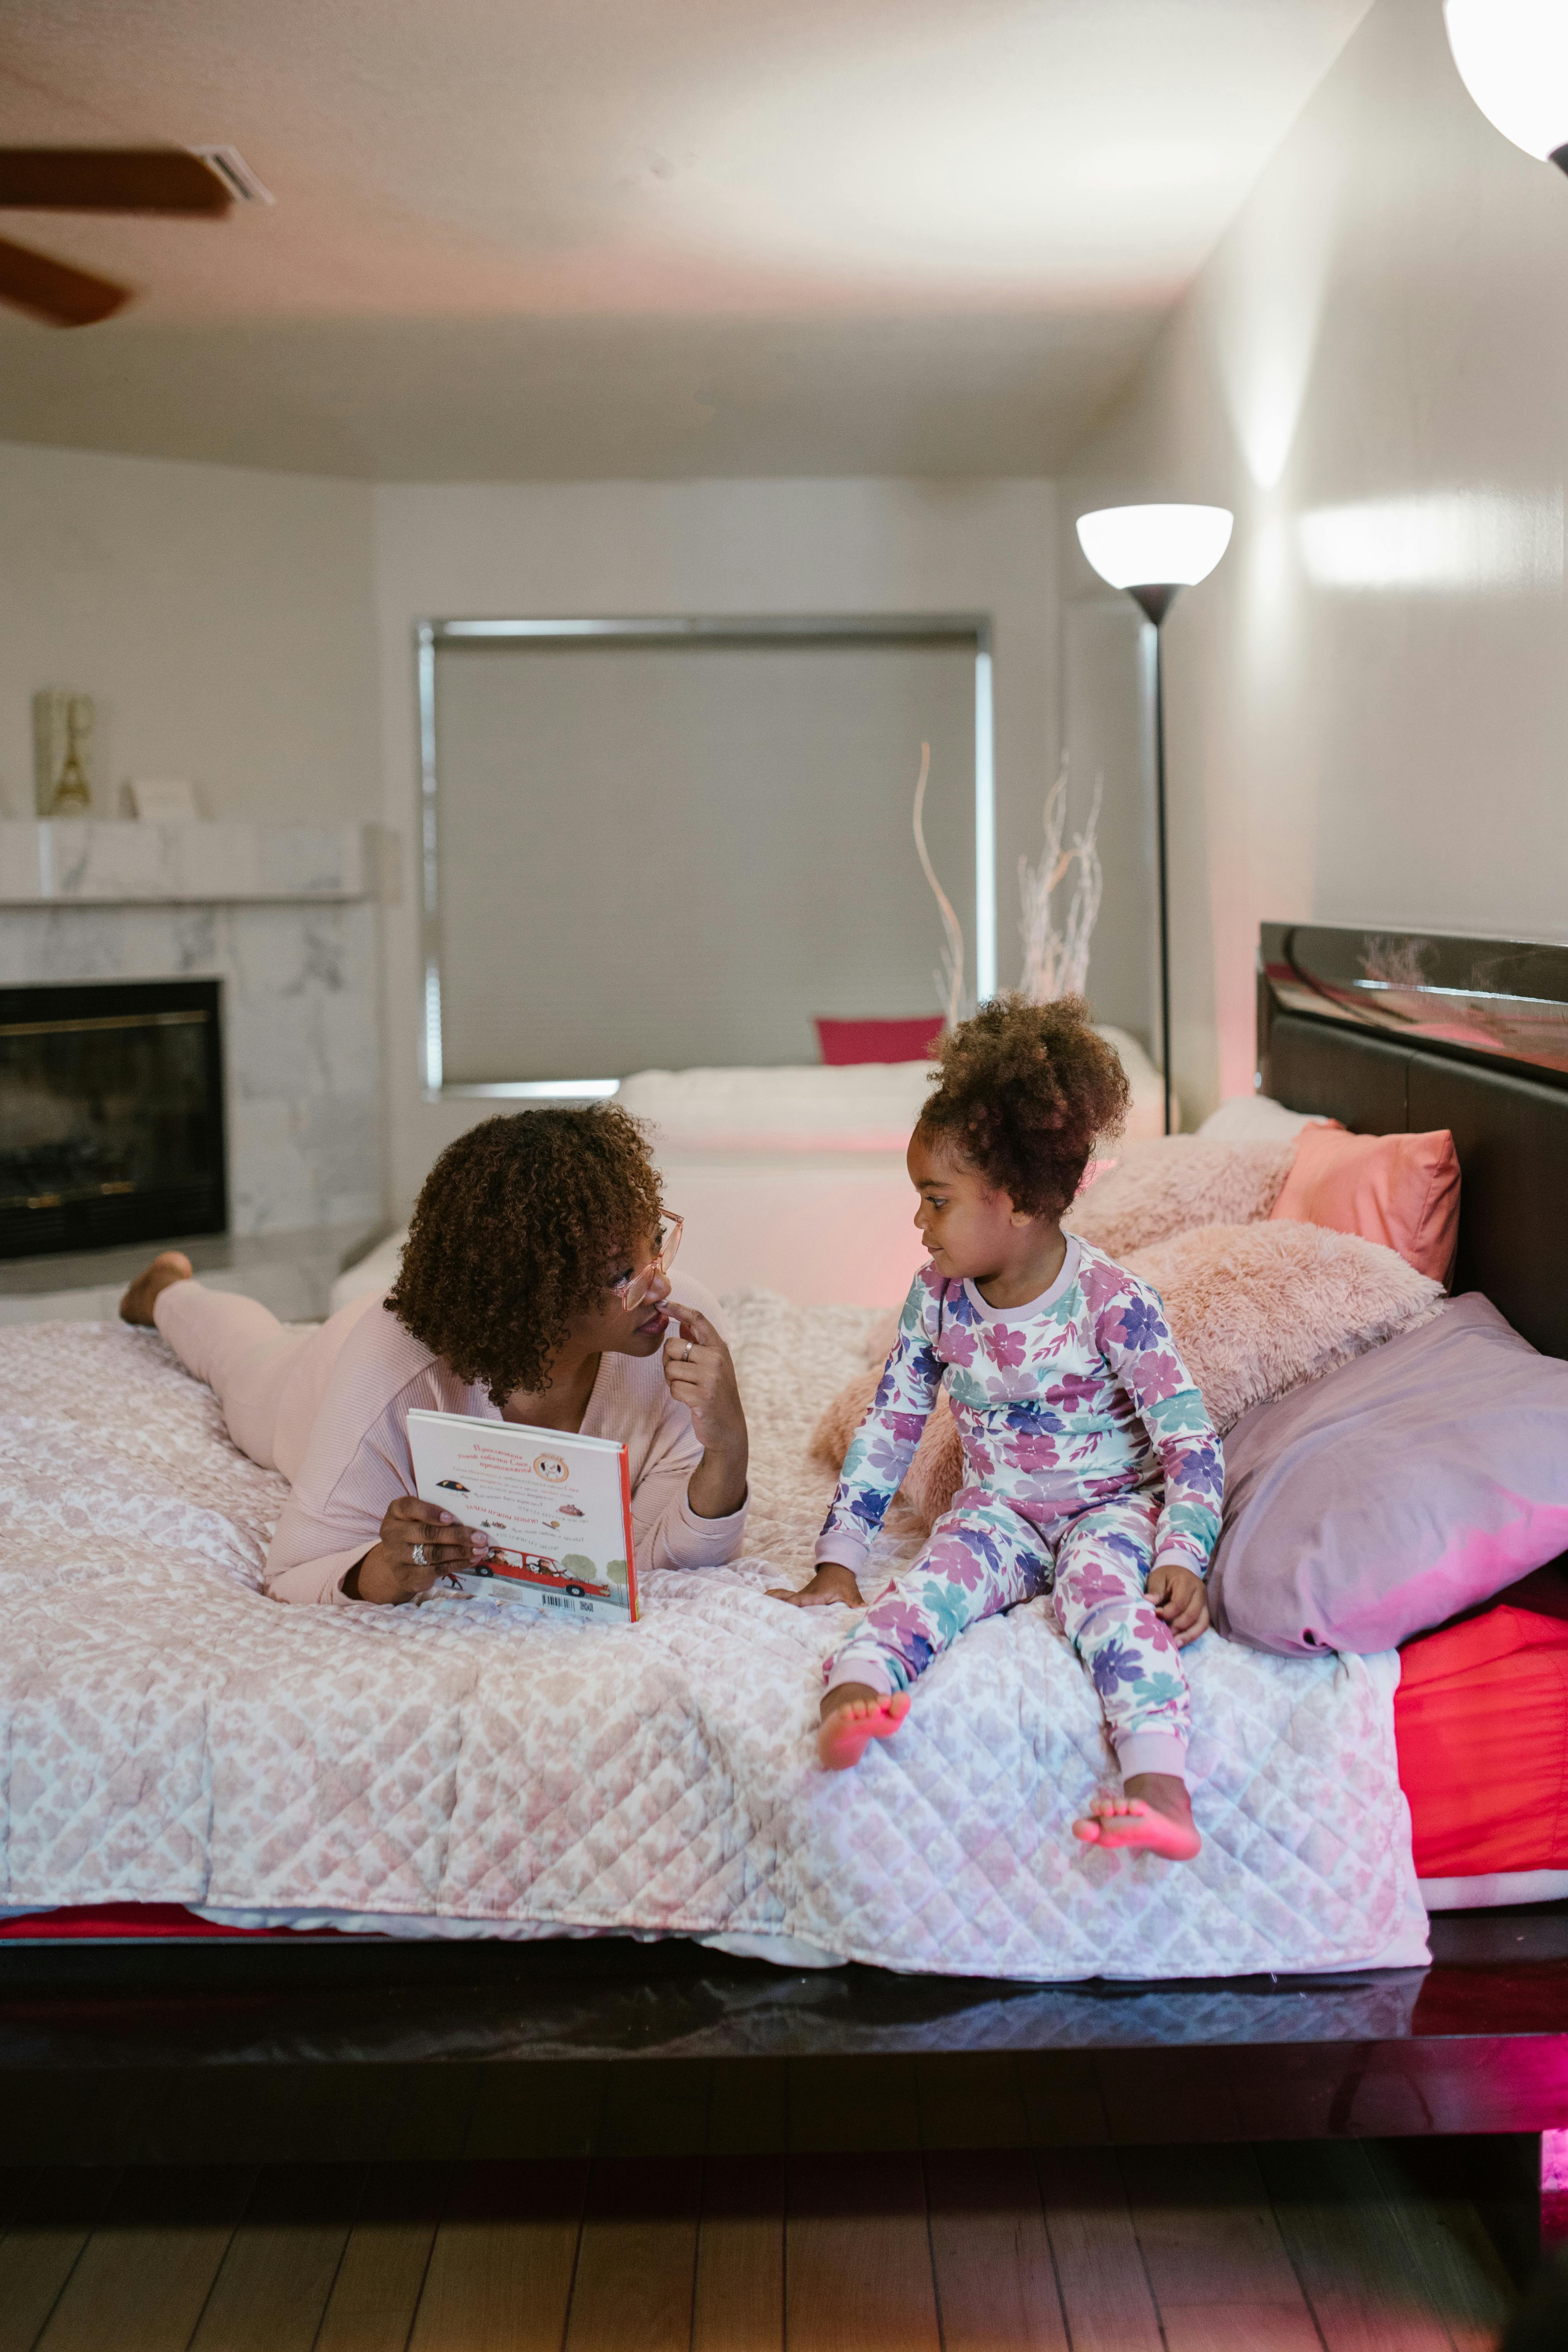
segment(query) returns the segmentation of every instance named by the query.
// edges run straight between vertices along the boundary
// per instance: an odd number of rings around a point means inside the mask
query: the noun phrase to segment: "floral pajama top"
[[[1152,1565],[1173,1563],[1205,1575],[1218,1535],[1224,1455],[1201,1395],[1181,1361],[1156,1292],[1090,1245],[1070,1235],[1062,1273],[1045,1296],[1014,1310],[990,1307],[969,1280],[944,1280],[929,1263],[915,1277],[901,1313],[897,1339],[871,1406],[851,1443],[816,1552],[816,1560],[860,1568],[943,1385],[963,1446],[966,1484],[1005,1504],[1052,1542],[1086,1509],[1136,1495],[1159,1500]]]

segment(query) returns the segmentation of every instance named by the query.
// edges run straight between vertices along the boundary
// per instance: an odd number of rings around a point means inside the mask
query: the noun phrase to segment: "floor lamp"
[[[1231,536],[1233,519],[1229,509],[1204,505],[1162,504],[1106,509],[1082,515],[1076,526],[1086,559],[1108,583],[1131,593],[1154,628],[1154,733],[1156,785],[1161,1022],[1164,1133],[1173,1132],[1173,1094],[1165,765],[1162,664],[1163,622],[1181,587],[1201,583],[1220,562]]]

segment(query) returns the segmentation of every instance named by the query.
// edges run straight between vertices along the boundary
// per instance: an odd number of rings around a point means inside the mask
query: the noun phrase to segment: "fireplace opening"
[[[0,1258],[13,1258],[226,1230],[219,982],[216,981],[98,983],[0,989]]]

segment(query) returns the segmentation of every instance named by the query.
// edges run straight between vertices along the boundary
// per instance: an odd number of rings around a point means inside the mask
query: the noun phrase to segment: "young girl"
[[[1184,1775],[1190,1721],[1189,1692],[1178,1653],[1208,1625],[1204,1578],[1218,1531],[1224,1457],[1200,1394],[1180,1361],[1156,1292],[1060,1227],[1097,1137],[1121,1125],[1129,1098],[1125,1075],[1077,999],[1038,1006],[1014,996],[994,1001],[945,1039],[940,1076],[909,1146],[908,1169],[921,1196],[915,1220],[931,1257],[912,1283],[881,1383],[847,1451],[807,1587],[776,1596],[804,1605],[862,1602],[857,1578],[943,1383],[963,1445],[965,1481],[916,1564],[877,1600],[829,1664],[818,1748],[829,1769],[856,1765],[870,1739],[892,1736],[909,1711],[909,1685],[969,1623],[1047,1591],[1100,1698],[1123,1778],[1123,1796],[1097,1800],[1074,1829],[1081,1840],[1189,1860],[1200,1848]]]

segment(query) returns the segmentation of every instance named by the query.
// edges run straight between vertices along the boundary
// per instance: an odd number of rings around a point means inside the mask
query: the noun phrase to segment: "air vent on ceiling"
[[[220,178],[237,201],[273,205],[277,200],[247,164],[236,148],[230,145],[196,146],[192,152],[203,159]]]

